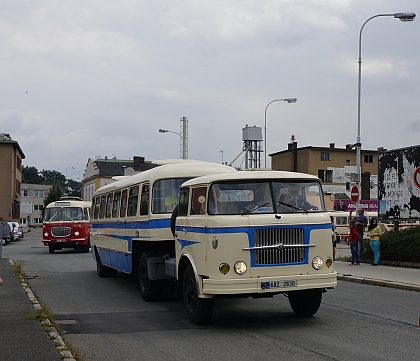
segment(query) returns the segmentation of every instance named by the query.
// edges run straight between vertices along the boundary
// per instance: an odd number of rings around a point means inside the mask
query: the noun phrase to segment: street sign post
[[[359,190],[357,186],[353,186],[351,189],[351,201],[355,203],[359,200],[359,194],[360,196]]]

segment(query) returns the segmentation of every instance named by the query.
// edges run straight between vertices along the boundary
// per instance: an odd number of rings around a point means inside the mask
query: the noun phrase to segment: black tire
[[[88,244],[86,245],[81,246],[81,251],[84,253],[89,253],[90,247],[90,239],[88,239]]]
[[[99,254],[97,251],[95,251],[96,259],[97,273],[99,277],[104,278],[109,277],[113,277],[117,276],[118,270],[112,268],[107,266],[103,265],[100,259]]]
[[[184,274],[183,283],[183,294],[184,304],[187,314],[189,318],[192,323],[198,325],[202,325],[207,324],[210,320],[212,316],[214,305],[214,298],[199,298],[198,293],[197,284],[195,276],[192,265],[189,264],[186,269]]]
[[[160,281],[154,281],[149,279],[148,274],[147,259],[153,256],[153,253],[149,252],[145,252],[139,257],[138,262],[138,271],[137,275],[138,281],[138,289],[140,292],[142,297],[145,301],[150,302],[158,300],[160,295]]]
[[[49,245],[49,253],[52,254],[54,253],[55,249],[55,247],[51,245]]]
[[[305,290],[289,292],[288,295],[289,302],[292,309],[296,315],[301,316],[308,317],[314,315],[318,310],[320,306],[322,298],[322,289],[308,289],[310,290]]]

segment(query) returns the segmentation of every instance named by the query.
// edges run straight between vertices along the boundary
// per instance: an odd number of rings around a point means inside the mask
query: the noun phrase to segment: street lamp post
[[[360,30],[359,36],[358,53],[358,98],[357,121],[358,119],[357,128],[356,155],[356,165],[357,181],[357,185],[359,192],[359,198],[356,204],[356,214],[357,214],[359,207],[361,195],[361,138],[360,134],[361,126],[360,118],[361,92],[361,73],[362,65],[361,50],[361,46],[362,32],[365,25],[371,20],[377,17],[392,16],[404,22],[413,21],[417,15],[411,11],[406,13],[380,14],[375,15],[367,19],[363,24]]]
[[[76,169],[73,167],[66,167],[66,177],[65,177],[67,181],[67,169]]]
[[[170,133],[177,134],[180,138],[180,159],[186,159],[186,155],[184,153],[182,145],[183,141],[183,136],[179,133],[170,130],[164,129],[159,129],[159,132],[162,133]]]
[[[283,98],[281,99],[275,99],[268,103],[265,109],[264,122],[264,140],[265,164],[265,168],[267,168],[267,134],[266,127],[267,113],[267,109],[270,104],[274,102],[280,101],[284,101],[288,103],[295,103],[297,102],[297,98]]]

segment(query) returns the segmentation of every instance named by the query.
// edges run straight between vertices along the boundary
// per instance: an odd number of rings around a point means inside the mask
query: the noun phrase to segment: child
[[[349,224],[350,232],[348,238],[348,242],[350,246],[352,256],[351,257],[351,262],[350,266],[356,265],[360,265],[360,261],[358,251],[358,242],[359,234],[355,226],[355,222],[354,220],[350,220]]]

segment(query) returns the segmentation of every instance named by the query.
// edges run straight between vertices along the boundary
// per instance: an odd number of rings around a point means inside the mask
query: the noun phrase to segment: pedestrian
[[[330,216],[332,228],[333,238],[333,261],[335,261],[336,249],[337,237],[335,231],[334,217]]]
[[[357,244],[358,244],[359,235],[355,225],[355,221],[354,220],[350,220],[349,224],[350,232],[348,236],[348,242],[350,246],[351,254],[351,262],[350,266],[356,265],[360,265],[360,261],[359,257],[358,248]]]
[[[364,229],[367,225],[367,219],[365,215],[364,214],[364,210],[359,208],[358,213],[358,217],[355,218],[355,225],[358,232],[359,233],[358,246],[359,255],[361,255],[364,249],[364,242],[363,237]]]
[[[346,207],[343,201],[341,199],[338,204],[333,207],[335,209],[333,210],[342,211],[346,211],[347,208]]]
[[[382,231],[378,223],[377,218],[371,218],[369,226],[370,238],[370,246],[372,250],[374,255],[374,259],[371,265],[376,266],[379,264],[380,254],[380,236],[382,235]]]

